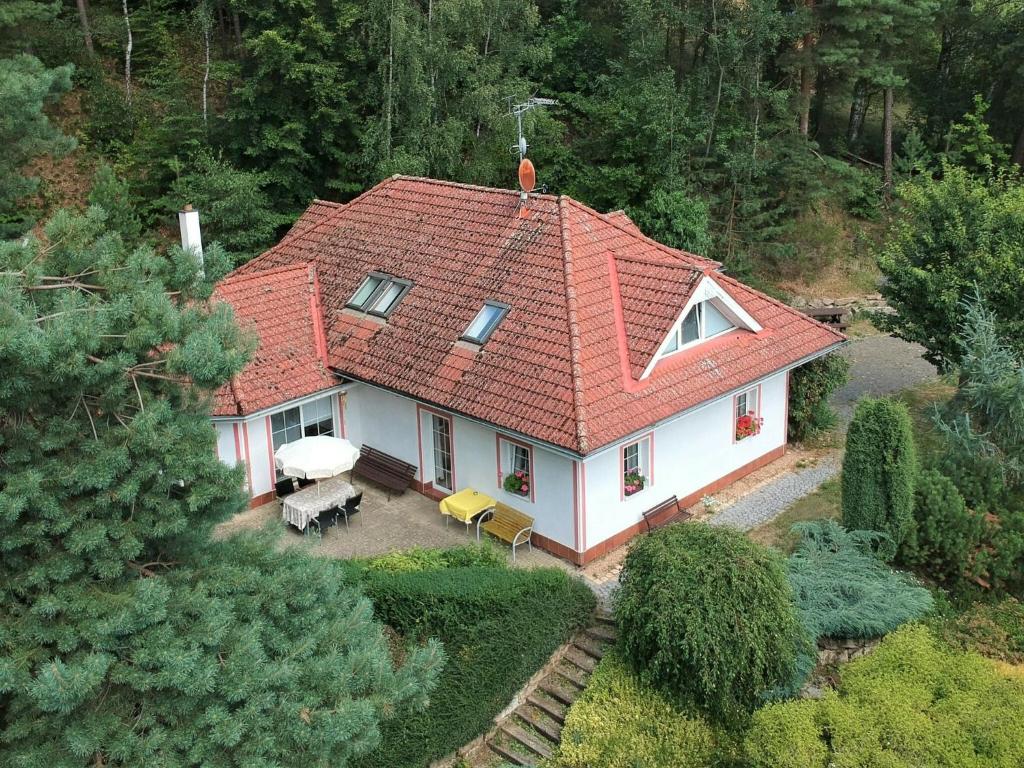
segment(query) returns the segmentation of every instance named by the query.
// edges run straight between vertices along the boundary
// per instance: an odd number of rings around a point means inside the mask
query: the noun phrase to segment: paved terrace
[[[467,532],[465,524],[452,519],[447,526],[437,503],[410,489],[400,495],[393,493],[389,501],[386,491],[360,478],[353,484],[364,492],[360,513],[351,518],[348,531],[342,522],[336,527],[328,528],[322,539],[314,535],[307,536],[288,525],[279,542],[282,547],[307,548],[311,553],[344,559],[370,557],[417,547],[428,548],[448,548],[476,542],[475,524]],[[280,502],[276,500],[241,513],[216,527],[215,536],[222,537],[245,530],[255,530],[275,521],[283,525]],[[517,549],[515,565],[519,567],[557,567],[572,572],[576,570],[572,565],[535,547],[531,553],[524,545]],[[507,552],[511,564],[511,547],[483,533],[498,549]]]

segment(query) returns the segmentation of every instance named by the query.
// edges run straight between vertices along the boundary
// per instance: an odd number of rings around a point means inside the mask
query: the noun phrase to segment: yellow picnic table
[[[439,505],[442,515],[446,516],[446,527],[451,516],[465,523],[468,530],[473,519],[485,510],[495,505],[494,499],[471,488],[467,488],[441,500]]]

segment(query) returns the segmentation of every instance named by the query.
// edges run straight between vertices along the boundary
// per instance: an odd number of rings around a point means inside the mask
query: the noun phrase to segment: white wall
[[[724,397],[696,411],[654,429],[653,483],[648,482],[644,490],[621,499],[621,469],[619,444],[584,461],[585,481],[585,503],[584,550],[639,522],[643,512],[675,494],[681,499],[785,444],[786,434],[786,373],[781,373],[762,381],[760,414],[764,420],[761,432],[738,442],[734,441],[733,396]]]
[[[367,444],[379,450],[416,466],[420,463],[417,442],[416,407],[415,402],[363,384],[358,384],[345,391],[345,413],[346,437],[356,446]]]

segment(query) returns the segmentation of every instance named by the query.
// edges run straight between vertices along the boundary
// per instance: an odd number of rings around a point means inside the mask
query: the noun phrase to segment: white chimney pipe
[[[204,267],[203,251],[200,228],[199,213],[188,203],[179,213],[179,220],[182,248],[187,251],[191,251],[196,257],[201,275]]]

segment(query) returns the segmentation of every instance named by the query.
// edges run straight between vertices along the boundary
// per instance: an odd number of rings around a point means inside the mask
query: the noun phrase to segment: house
[[[221,460],[245,463],[253,505],[272,499],[275,448],[302,435],[335,433],[417,465],[416,490],[434,499],[471,486],[535,517],[534,544],[581,565],[639,532],[643,512],[675,494],[687,505],[781,456],[786,449],[788,380],[792,369],[841,346],[844,336],[725,274],[714,261],[664,246],[645,236],[622,211],[604,215],[568,197],[538,194],[522,200],[519,192],[396,175],[344,205],[315,200],[278,245],[226,276],[214,296],[233,305],[241,324],[257,334],[260,346],[248,367],[217,395],[214,416]]]

